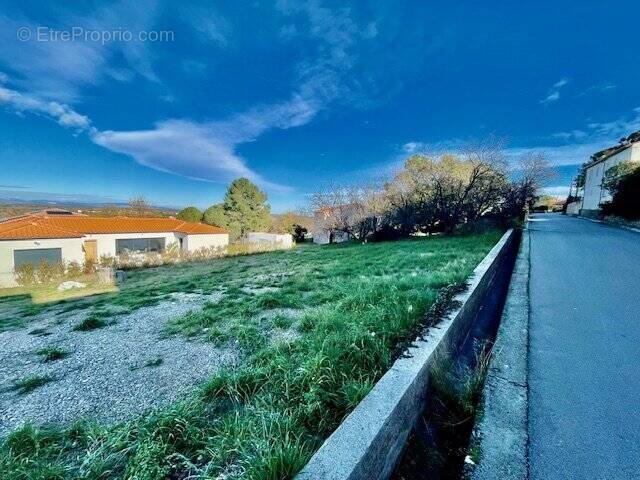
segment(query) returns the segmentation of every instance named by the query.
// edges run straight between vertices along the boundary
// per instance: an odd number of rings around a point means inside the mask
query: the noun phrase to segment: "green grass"
[[[110,323],[95,315],[91,315],[84,319],[73,327],[73,331],[81,331],[85,332],[105,327]]]
[[[69,355],[69,352],[57,347],[46,347],[39,349],[36,353],[43,357],[43,361],[50,362],[58,360],[64,358]]]
[[[14,381],[13,385],[11,389],[17,391],[21,394],[25,394],[29,393],[39,387],[53,381],[53,377],[46,375],[35,375],[30,377],[25,378]]]
[[[210,478],[236,472],[240,478],[263,480],[292,478],[324,440],[369,391],[394,361],[399,347],[412,339],[444,288],[462,284],[500,236],[499,231],[475,236],[442,237],[363,245],[359,244],[302,247],[291,251],[221,259],[210,262],[130,271],[118,294],[107,294],[82,305],[93,312],[123,307],[130,311],[161,302],[170,292],[225,292],[221,300],[172,320],[167,326],[167,335],[196,336],[212,342],[239,346],[245,354],[239,367],[219,372],[184,401],[126,423],[54,430],[27,426],[11,435],[0,447],[0,469],[10,478],[120,478],[155,479],[188,477]],[[296,331],[293,341],[273,334],[284,331]],[[269,286],[278,290],[256,294],[246,290]]]

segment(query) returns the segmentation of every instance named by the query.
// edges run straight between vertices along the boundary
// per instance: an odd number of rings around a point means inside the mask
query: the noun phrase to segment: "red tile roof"
[[[50,215],[46,213],[38,213],[10,219],[0,222],[0,240],[60,238],[78,238],[88,234],[145,233],[152,233],[171,232],[187,234],[224,234],[229,233],[222,228],[205,224],[187,222],[173,218],[123,217],[109,217],[105,218],[80,215]]]

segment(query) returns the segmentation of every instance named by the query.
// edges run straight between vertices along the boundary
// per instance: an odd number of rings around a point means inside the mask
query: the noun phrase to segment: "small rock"
[[[58,291],[64,291],[77,288],[85,288],[86,284],[80,282],[74,281],[65,281],[60,284],[57,288]]]

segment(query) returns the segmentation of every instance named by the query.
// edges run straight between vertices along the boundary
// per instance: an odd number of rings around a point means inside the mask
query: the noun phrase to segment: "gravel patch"
[[[258,274],[253,278],[257,281],[274,280],[279,280],[287,277],[293,275],[293,271],[283,271],[281,272],[276,272],[265,274]]]
[[[29,421],[37,423],[66,423],[83,417],[108,422],[122,420],[142,413],[152,408],[173,402],[224,366],[236,365],[241,354],[231,346],[219,347],[196,339],[189,341],[180,336],[166,337],[163,330],[167,320],[197,308],[207,302],[218,302],[222,296],[221,291],[211,294],[175,294],[170,296],[170,300],[126,314],[118,314],[106,319],[110,324],[104,328],[83,332],[71,331],[74,326],[88,315],[86,310],[56,316],[50,312],[45,316],[39,316],[22,329],[0,333],[0,437]],[[11,389],[14,381],[36,375],[51,375],[54,380],[22,396]],[[70,353],[64,359],[44,363],[36,351],[44,347],[58,347]],[[48,336],[28,334],[35,329],[46,330]]]
[[[261,287],[250,286],[246,286],[241,289],[243,292],[248,294],[255,295],[259,295],[270,292],[275,292],[281,289],[278,287],[265,286]]]
[[[277,316],[281,316],[288,317],[295,320],[299,319],[305,312],[306,309],[284,308],[275,308],[261,311],[257,316],[258,319],[265,320],[270,320]]]

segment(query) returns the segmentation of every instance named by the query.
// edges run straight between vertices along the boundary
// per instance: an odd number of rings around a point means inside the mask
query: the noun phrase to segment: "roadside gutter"
[[[522,239],[494,347],[491,362],[481,398],[479,420],[474,429],[471,445],[472,451],[476,452],[472,461],[477,465],[467,469],[467,478],[474,480],[520,480],[528,478],[528,382],[527,377],[528,363],[529,299],[529,234],[525,229]]]

